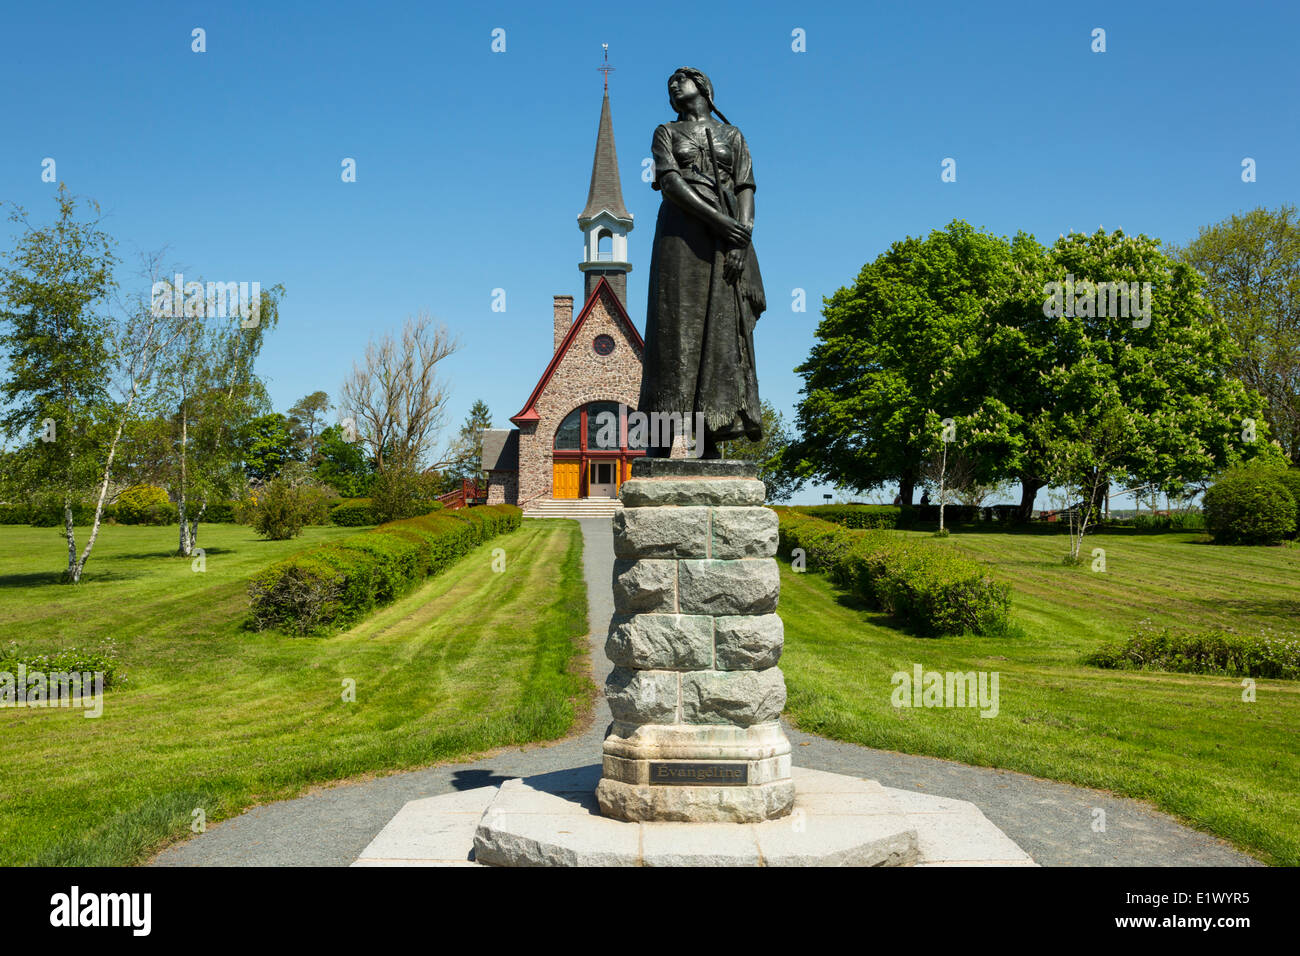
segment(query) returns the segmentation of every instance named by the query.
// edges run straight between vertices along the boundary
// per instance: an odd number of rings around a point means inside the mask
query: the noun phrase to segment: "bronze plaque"
[[[707,786],[743,786],[748,784],[748,765],[744,763],[701,762],[683,763],[669,763],[651,762],[649,766],[650,785]]]

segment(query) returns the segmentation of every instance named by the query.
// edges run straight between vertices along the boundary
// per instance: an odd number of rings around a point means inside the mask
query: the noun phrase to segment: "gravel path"
[[[1137,801],[1015,773],[931,758],[881,751],[804,734],[787,726],[797,766],[874,778],[886,786],[970,801],[1041,865],[1231,866],[1258,865],[1257,861],[1214,838],[1191,829]],[[333,785],[294,799],[258,807],[160,853],[151,865],[281,866],[350,865],[407,801],[497,783],[506,779],[599,763],[602,737],[611,717],[601,696],[591,726],[582,734],[554,744],[504,750],[472,762],[443,765],[359,782]],[[583,519],[582,523],[594,678],[600,687],[610,668],[602,647],[612,609],[611,570],[614,557],[609,519]],[[1096,808],[1105,811],[1105,832],[1093,832]]]

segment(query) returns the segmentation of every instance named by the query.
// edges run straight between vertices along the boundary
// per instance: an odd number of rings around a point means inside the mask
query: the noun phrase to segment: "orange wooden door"
[[[553,467],[553,499],[578,499],[580,490],[580,461],[555,461]]]

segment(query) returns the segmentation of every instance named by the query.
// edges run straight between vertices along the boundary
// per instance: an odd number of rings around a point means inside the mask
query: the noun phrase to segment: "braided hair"
[[[707,75],[698,69],[687,67],[680,67],[670,77],[668,82],[670,86],[674,78],[681,76],[690,79],[704,98],[711,112],[716,114],[723,124],[730,125],[728,120],[716,107],[713,102],[713,86]],[[670,104],[674,110],[680,113],[670,91]]]

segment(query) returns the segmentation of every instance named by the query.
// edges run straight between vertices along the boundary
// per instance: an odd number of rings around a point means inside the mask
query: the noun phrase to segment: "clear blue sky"
[[[801,380],[792,370],[808,354],[822,301],[895,240],[962,219],[1006,235],[1023,228],[1048,242],[1064,231],[1121,228],[1184,243],[1202,226],[1243,209],[1296,201],[1300,156],[1300,75],[1294,58],[1300,7],[1293,3],[714,3],[450,4],[209,2],[9,4],[0,36],[0,82],[6,92],[0,151],[0,196],[48,220],[55,186],[41,182],[41,161],[51,156],[72,192],[99,200],[124,258],[165,244],[193,276],[286,285],[280,327],[269,340],[260,365],[278,411],[317,388],[334,394],[367,338],[426,308],[460,335],[464,348],[445,367],[454,389],[450,425],[458,424],[475,398],[486,399],[500,427],[519,409],[549,358],[552,294],[581,294],[579,212],[585,200],[601,98],[600,43],[610,44],[611,100],[625,197],[638,225],[631,235],[630,312],[643,327],[649,253],[659,196],[639,176],[654,125],[669,119],[665,80],[681,64],[703,68],[715,83],[717,105],[744,131],[755,157],[758,251],[771,306],[755,333],[761,391],[792,419]],[[944,157],[957,159],[957,183],[939,181]],[[1257,160],[1258,182],[1241,182],[1241,159]],[[340,181],[342,158],[357,160],[357,183]],[[190,51],[194,27],[206,29],[207,53]],[[491,312],[492,289],[506,289],[507,312]],[[506,53],[491,52],[491,31],[506,30]],[[1106,53],[1090,51],[1095,27],[1106,29]],[[789,308],[794,288],[807,291],[807,312]],[[790,49],[795,28],[806,31],[806,53]]]

